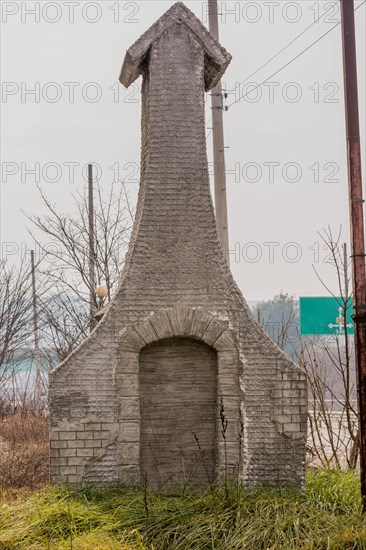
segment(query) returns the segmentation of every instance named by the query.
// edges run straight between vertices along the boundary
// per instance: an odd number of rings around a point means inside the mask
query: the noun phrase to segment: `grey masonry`
[[[51,480],[73,483],[136,482],[145,477],[152,486],[158,489],[181,483],[200,485],[212,482],[223,474],[236,479],[238,475],[245,484],[280,483],[304,484],[307,413],[307,387],[304,373],[269,339],[253,317],[226,264],[218,239],[210,190],[206,151],[204,93],[216,86],[232,58],[215,40],[201,23],[181,2],[170,8],[127,52],[119,80],[127,87],[142,75],[142,127],[141,178],[137,208],[131,239],[118,290],[102,320],[86,340],[61,364],[52,371],[50,384],[51,446]]]

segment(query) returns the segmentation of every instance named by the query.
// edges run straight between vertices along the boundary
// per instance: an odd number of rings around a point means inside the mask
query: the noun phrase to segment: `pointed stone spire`
[[[184,287],[190,291],[190,299],[218,277],[222,253],[218,238],[210,191],[206,148],[204,100],[204,90],[214,86],[231,60],[231,56],[216,41],[192,12],[179,2],[170,9],[126,52],[120,80],[127,86],[142,74],[142,116],[141,175],[140,192],[134,229],[125,270],[126,276],[141,279],[143,272],[150,280],[163,281],[166,289],[170,284],[180,296]]]
[[[136,41],[127,51],[120,77],[120,82],[127,88],[143,73],[151,47],[155,44],[163,34],[167,32],[170,27],[175,24],[182,24],[194,35],[197,41],[201,44],[205,57],[205,71],[204,75],[205,83],[205,90],[208,91],[218,83],[231,60],[231,56],[214,38],[195,15],[181,2],[177,2]]]

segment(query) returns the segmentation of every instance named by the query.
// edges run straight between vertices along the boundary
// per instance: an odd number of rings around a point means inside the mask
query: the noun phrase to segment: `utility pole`
[[[36,290],[35,271],[35,267],[34,252],[35,251],[31,250],[31,269],[32,291],[33,320],[34,334],[34,352],[35,374],[35,382],[34,393],[35,409],[38,410],[41,408],[42,382],[41,379],[41,356],[39,344],[39,331],[38,322],[37,299]]]
[[[93,182],[93,168],[92,164],[88,164],[88,203],[89,239],[89,277],[90,299],[90,331],[92,331],[95,325],[95,321],[94,317],[95,313],[95,293],[96,289],[95,274],[95,245],[94,217]]]
[[[354,0],[341,0],[341,17],[343,52],[344,78],[346,118],[349,196],[352,270],[353,278],[353,293],[354,315],[356,374],[358,401],[360,457],[361,491],[364,512],[366,512],[366,280],[364,223],[363,209],[364,201],[362,192],[361,159],[359,123],[357,77]]]
[[[343,243],[343,254],[344,274],[344,288],[345,296],[348,300],[349,294],[349,290],[348,269],[348,258],[347,243]]]
[[[216,222],[219,237],[224,255],[229,266],[229,248],[228,225],[226,183],[225,149],[224,142],[223,115],[223,97],[221,80],[211,92],[211,103],[213,132],[213,149],[214,171],[215,204]],[[219,41],[218,9],[217,0],[208,0],[209,20],[209,30],[216,40]]]

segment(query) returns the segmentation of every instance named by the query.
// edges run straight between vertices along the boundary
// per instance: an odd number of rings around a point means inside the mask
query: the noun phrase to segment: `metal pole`
[[[343,253],[344,273],[344,282],[345,288],[344,286],[345,296],[347,300],[349,296],[349,290],[348,271],[348,260],[347,243],[343,243]]]
[[[35,408],[39,411],[41,404],[41,357],[39,343],[39,333],[38,320],[37,301],[36,288],[35,273],[35,269],[34,252],[35,251],[31,250],[31,268],[32,290],[33,321],[34,333],[34,351],[35,375],[35,383],[34,394]]]
[[[228,266],[229,264],[229,247],[228,224],[226,186],[225,148],[224,143],[223,112],[223,98],[221,80],[211,92],[211,103],[213,130],[213,149],[214,171],[215,204],[216,222],[219,237]],[[217,0],[208,0],[209,18],[209,28],[211,33],[218,42],[219,36],[218,13]]]
[[[90,331],[92,331],[96,323],[94,318],[95,312],[95,293],[96,289],[95,276],[95,249],[94,245],[95,241],[94,222],[94,212],[93,189],[93,166],[88,163],[88,203],[89,239],[89,278],[90,300]]]
[[[358,102],[355,25],[353,0],[341,0],[341,18],[343,49],[344,81],[346,117],[348,168],[348,176],[351,240],[351,250],[353,281],[353,294],[355,334],[355,350],[359,421],[360,460],[361,490],[364,511],[366,511],[366,284],[365,247],[362,186]]]

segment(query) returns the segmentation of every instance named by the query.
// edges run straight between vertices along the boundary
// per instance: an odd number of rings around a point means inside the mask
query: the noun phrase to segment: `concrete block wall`
[[[284,435],[293,439],[302,438],[307,426],[308,413],[307,392],[307,383],[305,373],[284,369],[277,374],[277,379],[272,392],[273,410],[273,419],[279,432]]]
[[[104,456],[109,446],[115,442],[115,438],[118,433],[119,425],[115,422],[113,417],[107,416],[98,416],[94,417],[90,416],[83,419],[83,422],[78,423],[72,422],[62,422],[55,427],[51,427],[50,438],[51,476],[52,481],[67,481],[70,483],[77,483],[86,476],[90,468]],[[113,472],[112,479],[116,479],[116,472]]]
[[[231,471],[238,470],[246,484],[291,482],[300,486],[305,482],[306,382],[303,374],[268,337],[254,319],[224,259],[217,234],[210,190],[206,150],[204,103],[204,91],[210,90],[222,76],[230,61],[230,56],[212,37],[197,18],[183,4],[177,3],[169,10],[128,50],[120,79],[127,86],[142,75],[142,122],[141,179],[134,228],[119,287],[107,312],[97,327],[79,348],[52,372],[50,388],[51,438],[51,476],[53,481],[64,480],[72,483],[103,481],[137,482],[141,476],[140,389],[140,353],[148,344],[169,338],[192,338],[213,347],[217,353],[217,405],[223,395],[228,416],[228,461]],[[215,445],[217,449],[216,476],[224,469],[224,446],[217,428]]]

